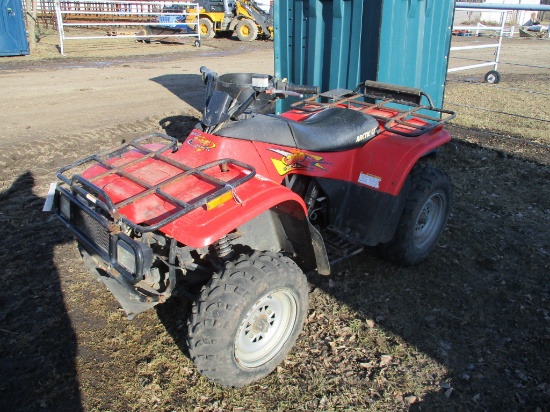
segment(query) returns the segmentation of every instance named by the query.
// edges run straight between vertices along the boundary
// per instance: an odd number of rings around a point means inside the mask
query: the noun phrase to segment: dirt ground
[[[454,206],[448,228],[435,252],[425,263],[413,268],[400,268],[381,260],[370,250],[336,267],[331,277],[311,276],[310,309],[306,326],[292,354],[269,377],[239,390],[225,390],[198,375],[188,355],[184,340],[189,303],[175,299],[129,322],[106,289],[85,271],[71,236],[54,217],[41,211],[48,186],[60,166],[152,130],[163,130],[182,140],[199,118],[204,94],[198,70],[203,64],[221,73],[237,71],[272,73],[273,64],[272,42],[245,44],[228,39],[214,39],[201,47],[121,43],[99,49],[83,43],[60,57],[55,54],[55,39],[46,36],[36,56],[0,59],[0,222],[3,232],[0,259],[0,410],[135,411],[361,410],[550,411],[550,153],[550,89],[550,41],[509,40],[503,49],[502,82],[494,87],[480,82],[485,70],[449,75],[445,106],[460,114],[449,127],[454,139],[434,162],[451,176],[454,186]],[[477,39],[454,39],[459,44]],[[494,110],[487,113],[472,106]],[[511,117],[494,111],[518,114]],[[483,59],[483,54],[465,57]]]

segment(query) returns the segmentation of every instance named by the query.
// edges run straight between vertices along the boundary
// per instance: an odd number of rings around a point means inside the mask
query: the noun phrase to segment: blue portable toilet
[[[29,55],[29,46],[26,34],[26,29],[25,22],[21,0],[0,0],[1,7],[0,12],[0,56]]]
[[[436,107],[441,107],[443,103],[455,0],[276,0],[274,4],[275,10],[275,75],[279,78],[287,78],[290,83],[320,86],[323,91],[338,88],[354,89],[362,81],[373,80],[421,89],[430,95]]]

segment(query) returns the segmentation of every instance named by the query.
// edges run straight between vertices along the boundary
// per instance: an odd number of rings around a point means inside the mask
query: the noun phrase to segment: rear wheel
[[[139,30],[141,31],[136,34],[136,38],[138,42],[143,42],[148,44],[151,43],[151,38],[146,36],[150,36],[153,34],[150,26],[146,26],[144,30]]]
[[[308,308],[308,290],[306,277],[293,261],[281,255],[267,252],[256,252],[251,256],[243,255],[234,261],[227,264],[222,275],[214,275],[210,282],[202,289],[200,297],[194,304],[190,321],[188,341],[190,354],[200,373],[226,387],[240,387],[268,375],[286,356],[294,344],[302,328]]]
[[[381,246],[380,251],[385,259],[408,266],[419,263],[427,257],[434,249],[445,227],[450,211],[452,192],[452,187],[450,179],[445,173],[434,167],[425,165],[420,165],[415,167],[411,173],[411,185],[404,208],[393,239],[388,243]]]
[[[258,28],[256,24],[252,20],[248,19],[244,19],[239,22],[236,27],[237,38],[238,37],[240,41],[246,41],[250,42],[256,39],[258,34]]]
[[[199,21],[199,30],[200,38],[203,39],[211,39],[213,38],[215,34],[213,25],[212,21],[207,18],[201,18]]]

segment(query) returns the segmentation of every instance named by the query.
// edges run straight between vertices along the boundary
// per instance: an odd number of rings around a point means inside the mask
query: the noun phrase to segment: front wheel
[[[388,260],[408,266],[420,263],[432,252],[444,230],[450,211],[452,192],[452,187],[450,179],[447,174],[434,167],[426,165],[417,165],[411,173],[411,185],[404,208],[393,239],[388,243],[381,246],[380,250],[383,257]]]
[[[240,387],[266,376],[284,359],[295,343],[304,323],[308,306],[308,290],[306,277],[293,261],[279,254],[264,252],[256,252],[251,256],[243,255],[233,262],[229,262],[221,275],[214,275],[210,282],[202,289],[200,297],[194,304],[189,326],[188,342],[190,354],[200,373],[225,387]]]
[[[248,19],[243,19],[237,24],[236,29],[237,36],[240,41],[245,41],[249,42],[255,40],[258,35],[258,28],[256,24],[252,20]]]

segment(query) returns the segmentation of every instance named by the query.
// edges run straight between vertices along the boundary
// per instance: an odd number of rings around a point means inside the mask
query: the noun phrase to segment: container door
[[[0,56],[8,56],[29,54],[29,48],[26,33],[22,4],[21,0],[0,0],[1,7],[0,12]]]
[[[377,79],[378,81],[412,87],[420,88],[431,96],[435,106],[441,108],[443,104],[448,61],[451,39],[451,30],[454,13],[454,0],[385,0],[380,28],[381,32]],[[423,104],[429,103],[423,100]]]

